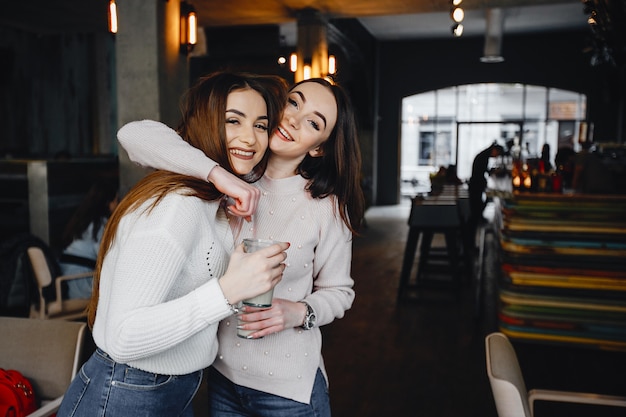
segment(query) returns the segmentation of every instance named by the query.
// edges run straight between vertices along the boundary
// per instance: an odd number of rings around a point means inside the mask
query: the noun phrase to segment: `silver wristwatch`
[[[316,319],[316,315],[314,311],[310,305],[307,302],[303,301],[301,302],[306,305],[306,314],[304,320],[304,321],[301,327],[306,330],[309,330],[315,327]]]

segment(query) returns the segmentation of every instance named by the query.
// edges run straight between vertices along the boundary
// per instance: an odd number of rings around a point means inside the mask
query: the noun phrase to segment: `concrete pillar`
[[[180,0],[125,0],[118,2],[118,32],[116,36],[116,60],[117,118],[118,128],[131,121],[149,119],[161,121],[175,128],[179,118],[179,100],[181,95],[188,86],[189,82],[188,57],[180,53],[179,32],[180,20]],[[123,195],[148,172],[129,161],[127,153],[120,147],[119,151],[120,173],[120,188]]]
[[[327,31],[327,22],[324,16],[318,10],[312,9],[303,9],[298,12],[297,27],[297,51],[298,64],[295,76],[295,82],[305,79],[304,67],[307,65],[311,67],[311,73],[309,78],[324,77],[328,74],[328,54]]]

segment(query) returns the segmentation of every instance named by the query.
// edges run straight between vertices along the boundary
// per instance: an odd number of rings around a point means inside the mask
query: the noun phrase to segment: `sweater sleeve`
[[[342,318],[347,310],[351,307],[355,297],[355,293],[353,289],[354,282],[351,276],[352,236],[350,231],[341,220],[333,209],[334,198],[329,197],[322,199],[318,199],[317,215],[320,223],[320,240],[315,252],[313,275],[313,285],[312,294],[305,299],[315,311],[317,317],[316,326],[322,326],[330,323],[336,318]]]
[[[129,122],[119,130],[117,136],[121,145],[128,153],[130,160],[141,166],[170,171],[194,177],[206,181],[210,172],[217,164],[206,156],[203,152],[187,143],[172,129],[160,122],[148,120]]]
[[[147,215],[132,216],[120,224],[119,235],[105,258],[100,285],[101,291],[94,333],[98,332],[105,344],[104,348],[116,360],[124,363],[143,359],[165,351],[181,343],[211,325],[217,326],[218,321],[231,314],[216,277],[194,288],[188,287],[203,275],[201,270],[190,275],[189,268],[194,264],[189,255],[200,242],[199,237],[208,226],[193,220],[207,216],[207,212],[197,211],[197,205],[187,203],[192,197],[180,197],[176,206],[167,197]],[[211,262],[227,262],[223,254],[215,249],[211,253]],[[223,270],[224,266],[216,265],[215,269]]]

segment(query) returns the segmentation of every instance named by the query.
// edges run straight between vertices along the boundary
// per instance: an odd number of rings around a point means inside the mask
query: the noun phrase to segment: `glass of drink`
[[[264,293],[248,299],[244,299],[242,302],[244,305],[261,308],[268,308],[272,306],[273,292],[274,292],[273,288]],[[245,238],[243,241],[245,253],[251,253],[280,242],[266,239]],[[247,337],[255,331],[250,330],[238,329],[238,336],[244,338],[249,338]]]

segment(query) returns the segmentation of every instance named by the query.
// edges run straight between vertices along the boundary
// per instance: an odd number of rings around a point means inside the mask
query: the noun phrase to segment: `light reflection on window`
[[[458,176],[464,180],[469,178],[472,162],[475,155],[494,141],[504,146],[516,138],[533,153],[539,154],[544,143],[549,143],[553,158],[559,145],[577,147],[579,125],[586,120],[586,96],[576,92],[530,85],[486,83],[450,87],[403,98],[401,133],[401,188],[412,187],[417,183],[429,186],[428,176],[442,166],[457,164]],[[416,194],[414,190],[403,190],[402,194]]]

